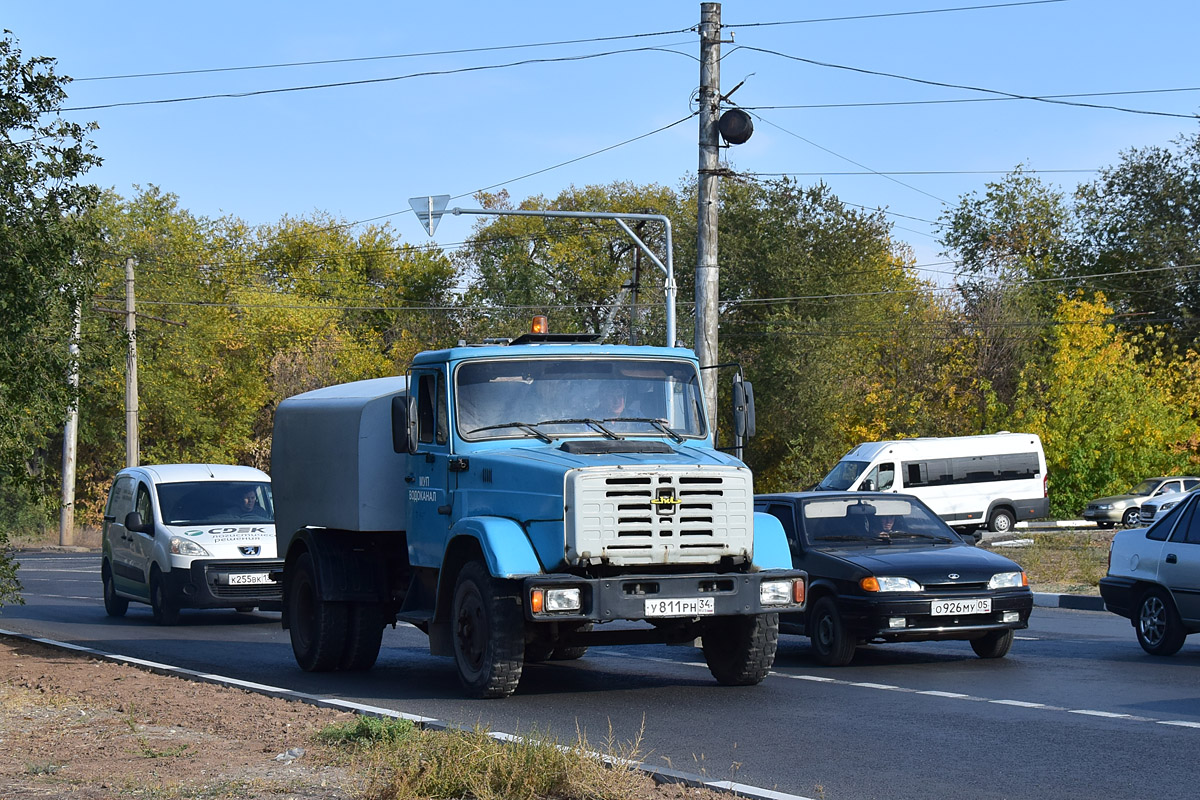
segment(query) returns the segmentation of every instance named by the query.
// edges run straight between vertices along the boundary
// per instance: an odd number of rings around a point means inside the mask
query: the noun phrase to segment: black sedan
[[[769,513],[781,520],[791,547],[793,566],[809,572],[807,611],[781,615],[781,632],[808,635],[820,663],[839,666],[850,662],[859,643],[967,640],[981,658],[1001,658],[1010,650],[1015,631],[1027,627],[1034,599],[1024,572],[1014,561],[967,543],[916,497],[892,493],[858,492],[802,492],[755,496],[755,510]]]

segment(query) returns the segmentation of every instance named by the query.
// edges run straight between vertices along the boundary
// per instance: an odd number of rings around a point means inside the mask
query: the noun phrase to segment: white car
[[[1200,632],[1200,492],[1189,492],[1150,527],[1120,531],[1114,536],[1110,550],[1108,574],[1100,580],[1100,592],[1109,611],[1132,620],[1140,645],[1150,654],[1163,656],[1172,655],[1180,649],[1189,634]]]
[[[102,580],[105,609],[110,616],[123,617],[131,600],[150,604],[155,621],[166,626],[177,623],[181,608],[280,609],[283,586],[274,579],[284,562],[277,558],[272,495],[269,475],[259,470],[242,466],[193,464],[169,464],[122,469],[116,476],[106,503],[102,536]]]
[[[1140,526],[1149,526],[1158,520],[1168,511],[1186,498],[1188,494],[1196,490],[1200,485],[1179,492],[1174,492],[1158,496],[1143,503],[1140,508],[1139,520]]]

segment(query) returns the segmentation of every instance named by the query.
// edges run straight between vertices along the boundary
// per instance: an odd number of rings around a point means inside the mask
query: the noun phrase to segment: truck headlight
[[[789,580],[763,581],[760,585],[760,604],[766,606],[788,605],[793,603],[798,604],[802,603],[804,595],[802,581]]]
[[[169,547],[170,553],[175,555],[194,556],[210,556],[209,552],[199,544],[191,539],[176,536],[170,538]]]
[[[1006,572],[993,575],[988,584],[988,589],[1013,588],[1017,588],[1028,584],[1025,574],[1019,570],[1014,572]]]
[[[551,613],[578,612],[582,605],[580,588],[565,588],[533,589],[530,594],[530,606],[533,613]]]

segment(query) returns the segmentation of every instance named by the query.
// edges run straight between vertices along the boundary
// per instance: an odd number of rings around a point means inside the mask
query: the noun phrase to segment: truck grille
[[[727,556],[749,561],[753,553],[752,492],[750,471],[734,467],[640,470],[617,468],[579,469],[566,475],[566,558],[573,563],[604,563],[616,565],[678,564],[712,564]]]

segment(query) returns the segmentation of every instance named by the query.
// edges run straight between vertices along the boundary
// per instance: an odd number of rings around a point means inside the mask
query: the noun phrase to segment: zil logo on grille
[[[260,550],[260,546],[239,546],[239,551],[246,556],[254,556],[259,554]]]
[[[656,495],[651,501],[652,505],[656,506],[657,513],[660,515],[673,515],[682,501],[676,496],[674,488],[667,487],[657,489]]]

